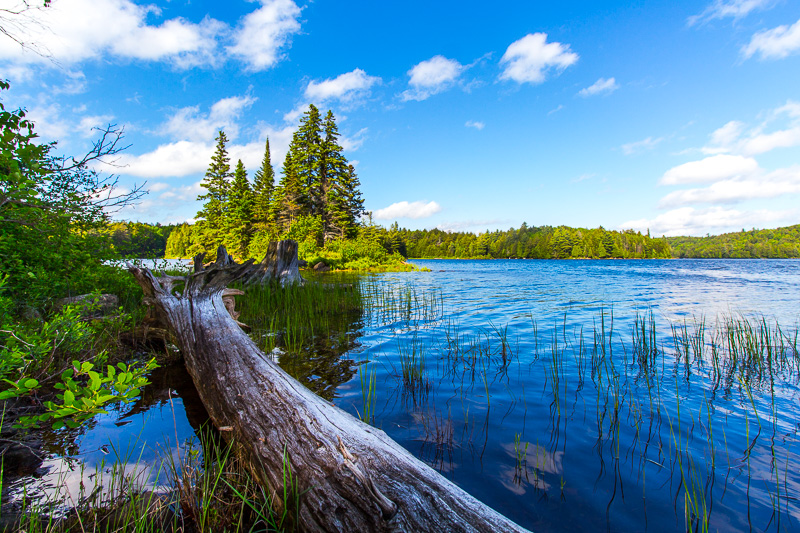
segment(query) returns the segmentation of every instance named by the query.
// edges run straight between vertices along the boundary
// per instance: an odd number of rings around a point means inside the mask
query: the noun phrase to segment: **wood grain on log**
[[[279,509],[288,505],[304,531],[512,532],[525,530],[471,496],[405,450],[382,431],[364,423],[312,393],[270,360],[239,327],[222,302],[225,289],[233,281],[264,274],[263,263],[238,265],[221,249],[216,262],[202,268],[183,279],[183,289],[178,293],[175,278],[156,278],[149,270],[133,266],[129,268],[164,321],[173,331],[187,368],[214,425],[231,430],[222,433],[233,441],[254,475],[275,499]],[[281,502],[288,464],[293,482],[288,492],[300,498],[296,509],[293,497]],[[280,244],[274,250],[291,248]]]

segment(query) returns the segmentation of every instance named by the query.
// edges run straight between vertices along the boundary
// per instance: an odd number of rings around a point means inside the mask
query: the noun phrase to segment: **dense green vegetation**
[[[202,252],[210,259],[215,257],[217,247],[222,243],[233,256],[241,260],[251,258],[262,259],[271,240],[290,239],[298,240],[300,258],[313,264],[320,261],[336,268],[362,270],[381,268],[404,269],[403,257],[384,244],[386,231],[363,221],[364,210],[359,181],[354,168],[342,154],[336,122],[330,110],[322,120],[318,108],[310,105],[293,137],[282,168],[282,177],[276,185],[268,138],[261,167],[256,171],[252,185],[242,161],[238,161],[232,173],[226,147],[227,138],[223,130],[218,133],[216,149],[202,185],[207,191],[198,198],[204,202],[194,225],[183,224],[170,233],[165,246],[166,257],[189,257]]]
[[[116,152],[120,134],[112,129],[105,130],[90,152],[81,158],[55,155],[56,143],[38,144],[34,126],[20,109],[10,111],[0,102],[0,298],[0,401],[35,393],[21,412],[7,414],[17,425],[34,426],[45,422],[55,428],[78,425],[103,410],[108,403],[133,400],[147,381],[144,376],[154,363],[135,368],[119,360],[131,354],[118,345],[118,333],[131,327],[136,315],[117,309],[103,320],[87,321],[87,313],[92,313],[92,304],[59,306],[57,299],[81,293],[114,292],[130,312],[137,306],[141,291],[128,274],[103,262],[119,257],[120,248],[125,248],[125,239],[117,237],[145,234],[134,225],[108,225],[108,212],[134,201],[142,194],[139,189],[117,195],[114,179],[93,172],[91,163]],[[148,239],[138,239],[136,246],[143,247]],[[0,90],[8,89],[8,84],[0,81]]]
[[[672,252],[675,257],[688,258],[796,258],[800,257],[800,225],[773,229],[751,230],[704,237],[671,237],[667,239],[672,248]]]
[[[655,239],[632,230],[618,231],[608,231],[601,227],[594,229],[574,228],[563,226],[528,227],[524,222],[520,228],[478,234],[459,232],[450,233],[439,230],[400,230],[394,225],[389,233],[391,239],[398,247],[403,246],[408,257],[421,258],[523,258],[546,259],[590,258],[671,258],[671,248],[664,238]]]

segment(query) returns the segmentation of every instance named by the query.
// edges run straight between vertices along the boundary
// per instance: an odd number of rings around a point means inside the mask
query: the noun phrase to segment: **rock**
[[[305,260],[299,259],[298,262],[298,267],[301,268],[305,268],[308,266],[308,262]]]
[[[330,271],[330,266],[321,261],[314,265],[313,270],[316,272],[326,272]]]
[[[86,316],[103,316],[108,315],[116,311],[119,307],[119,298],[113,294],[101,294],[99,295],[89,294],[82,295],[59,299],[55,305],[55,310],[59,310],[65,306],[70,305],[80,305],[82,313]]]

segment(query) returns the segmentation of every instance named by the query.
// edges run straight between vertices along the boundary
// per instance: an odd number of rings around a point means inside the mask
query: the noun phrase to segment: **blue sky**
[[[26,108],[43,140],[58,140],[60,152],[84,153],[97,133],[94,126],[122,125],[129,148],[114,163],[97,169],[119,175],[122,188],[146,181],[150,194],[137,206],[117,214],[117,218],[166,223],[190,220],[198,210],[196,198],[219,128],[228,134],[233,162],[240,157],[251,171],[258,167],[268,135],[277,173],[300,115],[310,102],[335,112],[348,158],[356,164],[367,206],[379,224],[475,231],[544,224],[648,230],[657,235],[704,234],[800,223],[800,2],[785,0],[652,1],[639,4],[602,2],[426,2],[301,0],[140,2],[131,0],[53,0],[51,7],[14,15],[0,13],[0,24],[27,47],[0,35],[0,76],[11,81],[12,89],[3,96],[6,106]],[[0,0],[0,8],[13,9],[18,0]]]

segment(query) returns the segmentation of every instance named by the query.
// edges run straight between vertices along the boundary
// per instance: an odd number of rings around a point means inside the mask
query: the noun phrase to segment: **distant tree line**
[[[447,232],[440,230],[414,230],[398,229],[395,223],[388,232],[388,240],[398,251],[414,258],[521,258],[544,259],[594,258],[668,258],[672,256],[669,244],[665,238],[651,238],[649,234],[643,235],[632,230],[612,231],[600,227],[595,229],[575,228],[564,226],[553,227],[549,226],[530,227],[523,223],[521,228],[475,234],[467,232]]]
[[[699,237],[671,237],[667,239],[672,248],[673,256],[683,258],[800,258],[800,224],[776,229],[750,230],[713,236]]]

